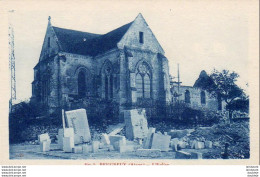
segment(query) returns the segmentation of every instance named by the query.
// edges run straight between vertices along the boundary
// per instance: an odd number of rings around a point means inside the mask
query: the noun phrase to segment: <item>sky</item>
[[[233,2],[232,4],[224,3],[224,1],[186,1],[186,4],[179,1],[142,1],[144,2],[128,1],[115,1],[112,3],[109,1],[93,1],[81,2],[67,1],[51,3],[46,1],[46,4],[41,1],[27,4],[21,3],[10,4],[8,8],[15,11],[9,15],[9,22],[12,23],[14,30],[14,36],[16,64],[16,91],[18,100],[25,100],[31,97],[31,83],[33,80],[33,68],[38,62],[48,22],[48,16],[51,16],[52,25],[64,28],[100,34],[106,33],[135,19],[138,13],[142,13],[143,16],[164,50],[165,54],[169,61],[170,75],[177,76],[177,65],[179,62],[180,68],[180,76],[183,85],[193,85],[202,70],[210,74],[214,68],[218,70],[226,69],[237,72],[240,76],[237,84],[242,88],[247,90],[249,61],[248,53],[249,43],[249,15],[247,6]]]

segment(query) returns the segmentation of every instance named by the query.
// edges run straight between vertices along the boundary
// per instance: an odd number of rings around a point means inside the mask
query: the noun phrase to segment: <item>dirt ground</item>
[[[42,152],[40,151],[40,147],[41,146],[37,145],[36,145],[14,144],[16,145],[10,145],[10,159],[16,160],[33,159],[65,159],[73,160],[94,159],[175,159],[175,156],[176,152],[171,151],[167,152],[163,152],[161,153],[161,157],[154,157],[156,158],[148,157],[140,157],[136,155],[136,152],[128,152],[120,153],[116,151],[111,151],[109,152],[105,150],[99,149],[99,151],[95,153],[90,153],[86,155],[82,154],[68,153],[66,153],[58,149],[58,145],[56,144],[51,144],[51,151],[47,152]],[[191,149],[186,149],[183,151],[192,152],[197,152],[206,153],[210,150],[208,149],[203,149],[199,150]]]

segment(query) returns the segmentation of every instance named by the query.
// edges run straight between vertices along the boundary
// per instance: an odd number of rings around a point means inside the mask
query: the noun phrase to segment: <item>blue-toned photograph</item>
[[[11,95],[9,105],[9,158],[16,160],[34,159],[38,160],[51,159],[77,160],[84,159],[166,159],[173,160],[188,159],[250,159],[250,127],[248,83],[248,33],[246,16],[236,16],[236,11],[230,13],[215,7],[215,10],[198,8],[193,10],[188,14],[181,8],[172,9],[165,6],[161,9],[140,10],[140,8],[123,13],[123,10],[111,11],[106,7],[103,14],[91,9],[84,11],[28,11],[17,9],[9,10],[9,58]]]

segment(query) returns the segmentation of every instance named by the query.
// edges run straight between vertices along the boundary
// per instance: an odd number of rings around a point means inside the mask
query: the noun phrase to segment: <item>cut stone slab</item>
[[[175,157],[175,159],[191,159],[191,153],[182,151],[177,151]]]
[[[196,141],[195,144],[195,149],[204,149],[204,142],[202,142]]]
[[[160,157],[161,155],[161,150],[159,149],[137,149],[136,151],[136,155],[140,157],[153,157],[151,158]]]
[[[84,155],[88,154],[92,152],[92,145],[84,144],[82,147],[83,153]]]
[[[171,140],[170,143],[170,147],[172,147],[173,151],[178,151],[177,147],[178,148],[179,139],[177,138],[175,138]]]
[[[75,146],[75,147],[71,149],[73,149],[73,153],[79,154],[83,153],[83,151],[82,146]]]
[[[120,140],[115,142],[114,144],[113,142],[113,146],[116,151],[120,151],[120,146],[125,146],[126,144],[126,139],[124,138]]]
[[[109,136],[106,134],[102,133],[101,136],[101,142],[105,144],[105,145],[109,145],[110,143]]]
[[[192,140],[191,142],[190,140],[190,147],[191,149],[195,149],[195,145],[197,141],[196,140]]]
[[[74,140],[75,144],[78,144],[91,141],[91,137],[90,132],[88,121],[86,111],[85,109],[76,109],[78,110],[67,111],[65,112],[67,121],[68,123],[68,127],[74,129]]]
[[[74,132],[73,128],[65,128],[65,132],[64,134],[64,129],[59,129],[58,132],[58,144],[60,149],[63,149],[63,138],[66,137],[70,137],[74,140],[73,141],[75,145],[74,136]]]
[[[124,113],[124,117],[126,129],[126,138],[130,140],[134,140],[134,139],[138,138],[142,139],[147,137],[148,131],[148,125],[145,113],[145,110],[139,111],[141,110],[133,109],[131,110],[125,110]]]
[[[124,145],[120,144],[119,148],[119,152],[121,153],[126,152],[134,152],[135,150],[135,146],[133,145]]]
[[[38,135],[38,139],[39,143],[41,142],[50,140],[50,138],[48,134],[49,133],[45,133],[45,134]]]
[[[50,151],[50,148],[51,140],[47,140],[40,142],[40,149],[43,153],[44,152]]]
[[[114,125],[108,128],[108,130],[110,133],[109,132],[108,136],[113,135],[115,135],[122,131],[122,130],[125,126],[125,124],[124,123],[120,123],[116,125]]]
[[[144,143],[143,144],[143,148],[146,149],[150,149],[152,145],[152,141],[153,135],[154,134],[156,129],[151,127],[152,128],[149,128],[147,136],[145,139]]]
[[[199,152],[191,152],[191,159],[203,159],[203,154]]]
[[[72,148],[74,148],[74,142],[72,137],[64,137],[63,140],[63,151],[68,152],[72,152]]]
[[[168,135],[166,135],[155,133],[154,132],[152,143],[151,149],[160,149],[162,151],[169,151],[170,139],[172,138]]]
[[[213,145],[212,141],[205,141],[205,148],[211,149]]]
[[[111,135],[113,136],[109,136],[109,140],[111,145],[115,146],[116,145],[114,144],[120,140],[122,140],[126,141],[126,140],[125,136],[117,135]]]
[[[92,149],[93,153],[98,152],[99,147],[99,143],[101,142],[98,141],[93,141],[92,144]]]

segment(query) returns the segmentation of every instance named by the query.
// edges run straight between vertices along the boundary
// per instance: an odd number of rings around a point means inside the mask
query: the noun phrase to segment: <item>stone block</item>
[[[68,123],[69,128],[73,128],[74,130],[74,138],[75,144],[81,144],[79,143],[89,142],[91,139],[90,131],[87,117],[86,110],[84,109],[76,109],[78,110],[67,111],[65,112],[67,121]]]
[[[113,129],[108,135],[108,136],[115,135],[122,131],[122,130],[125,126],[125,124],[124,123],[120,123],[118,124],[110,127],[114,128]]]
[[[45,141],[49,141],[50,139],[49,135],[47,134],[49,133],[45,133],[45,134],[38,135],[38,139],[39,143]]]
[[[120,140],[115,142],[114,144],[113,142],[113,146],[116,151],[120,151],[120,146],[125,146],[126,144],[126,139],[124,138]]]
[[[213,145],[212,141],[205,141],[205,148],[211,149]]]
[[[195,145],[197,141],[196,140],[192,140],[191,142],[190,140],[190,147],[191,149],[195,149]]]
[[[159,133],[154,133],[152,143],[151,149],[160,149],[162,151],[169,151],[170,141],[171,137],[167,135],[157,134]]]
[[[183,151],[177,151],[175,157],[175,159],[191,159],[191,153]]]
[[[64,129],[59,129],[58,132],[58,145],[60,149],[63,149],[63,138],[66,137],[71,137],[73,142],[74,142],[75,145],[74,132],[73,128],[65,128],[65,132],[64,133]]]
[[[120,144],[119,147],[119,151],[120,153],[127,152],[134,152],[135,150],[135,146],[133,145],[125,145],[127,144],[123,145],[125,144]]]
[[[196,152],[191,152],[191,159],[202,159],[203,157],[202,153]]]
[[[182,141],[180,141],[179,140],[178,145],[177,147],[181,149],[185,149],[186,147],[186,142]]]
[[[63,140],[63,151],[68,152],[72,152],[72,148],[74,148],[74,142],[72,137],[64,137]]]
[[[150,149],[152,145],[152,140],[153,134],[154,134],[156,129],[151,127],[152,128],[149,128],[147,136],[144,141],[143,146],[144,149]]]
[[[142,139],[147,137],[148,129],[148,125],[147,120],[145,114],[145,110],[139,111],[141,110],[133,109],[131,110],[125,110],[124,112],[124,116],[126,132],[126,138],[130,140],[131,140],[138,139],[136,138]]]
[[[116,145],[114,144],[120,140],[122,140],[126,141],[126,140],[125,136],[117,135],[111,135],[113,136],[109,136],[109,140],[111,145],[115,146]]]
[[[115,150],[113,146],[114,145],[107,145],[108,151],[114,151]]]
[[[137,149],[136,151],[136,155],[140,157],[152,157],[150,158],[160,157],[161,155],[161,150],[159,149]]]
[[[99,152],[98,151],[99,147],[99,143],[101,142],[97,141],[93,141],[92,144],[92,149],[93,153]]]
[[[108,145],[106,145],[102,142],[100,142],[99,145],[99,149],[103,149]]]
[[[84,155],[88,154],[92,152],[92,145],[84,144],[82,147],[83,153]]]
[[[204,142],[202,142],[196,141],[195,144],[195,149],[204,149]]]
[[[110,143],[109,136],[106,134],[102,133],[101,136],[101,142],[105,144],[105,145],[109,145]]]
[[[72,147],[73,151],[72,149],[73,153],[79,154],[83,153],[83,149],[82,146],[75,146],[73,149]]]
[[[173,151],[177,151],[178,149],[177,150],[178,146],[179,140],[178,138],[175,138],[171,140],[170,143],[170,147],[171,147]]]
[[[51,140],[45,140],[41,142],[40,143],[40,149],[43,153],[44,152],[50,151],[50,148]]]

